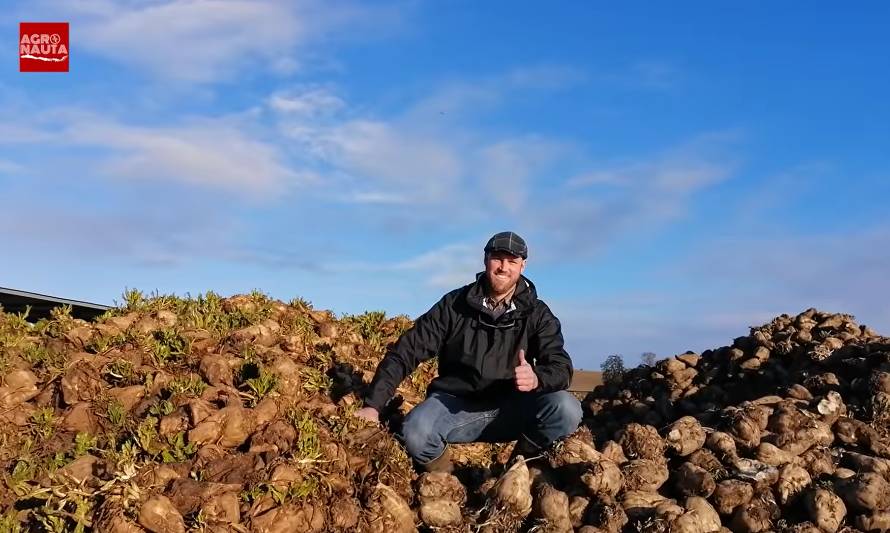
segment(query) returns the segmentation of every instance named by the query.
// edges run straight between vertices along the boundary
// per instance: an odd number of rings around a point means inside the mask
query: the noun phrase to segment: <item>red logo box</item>
[[[20,25],[19,44],[20,72],[69,72],[69,22],[22,22]]]

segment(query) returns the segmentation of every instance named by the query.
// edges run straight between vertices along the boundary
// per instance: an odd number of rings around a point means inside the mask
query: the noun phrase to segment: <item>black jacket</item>
[[[487,280],[483,272],[478,274],[475,282],[447,293],[392,345],[379,365],[364,399],[366,405],[379,409],[389,401],[402,380],[413,372],[420,363],[438,355],[438,377],[431,382],[427,393],[437,390],[463,396],[492,397],[514,390],[514,370],[518,363],[518,350],[524,347],[527,360],[533,367],[540,383],[535,392],[550,392],[568,388],[573,372],[571,360],[564,348],[560,322],[545,303],[538,299],[534,284],[522,275],[511,300],[516,308],[503,313],[496,321],[483,305]]]

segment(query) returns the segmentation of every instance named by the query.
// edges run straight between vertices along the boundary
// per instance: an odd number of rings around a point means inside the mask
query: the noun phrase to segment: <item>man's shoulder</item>
[[[446,293],[441,297],[440,302],[450,306],[458,302],[465,300],[466,294],[471,288],[473,284],[471,283],[454,289]]]
[[[524,301],[526,306],[530,308],[533,312],[537,312],[541,310],[549,310],[546,303],[540,298],[536,285],[529,279],[524,276],[520,278],[519,284],[524,284],[523,290],[519,291],[518,288],[514,298],[521,301]]]

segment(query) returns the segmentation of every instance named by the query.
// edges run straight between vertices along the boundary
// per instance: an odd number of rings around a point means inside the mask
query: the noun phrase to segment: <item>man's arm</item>
[[[573,368],[571,360],[564,348],[564,343],[559,320],[551,311],[547,305],[542,303],[543,307],[542,315],[535,332],[530,337],[532,352],[535,356],[535,363],[534,370],[539,382],[536,392],[550,392],[564,390],[569,387],[573,373]]]
[[[404,333],[394,345],[389,349],[377,368],[364,400],[365,405],[379,411],[392,397],[396,389],[405,377],[411,374],[419,364],[431,358],[440,352],[446,339],[449,323],[446,295],[429,310],[418,318],[411,329]]]

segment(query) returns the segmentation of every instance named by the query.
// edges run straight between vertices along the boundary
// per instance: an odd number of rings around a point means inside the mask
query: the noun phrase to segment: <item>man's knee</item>
[[[539,404],[538,413],[539,419],[545,423],[559,428],[563,430],[565,435],[574,431],[580,424],[582,417],[582,410],[580,402],[574,395],[567,391],[557,391],[543,396]]]
[[[435,417],[426,415],[420,405],[408,413],[404,420],[401,431],[401,439],[408,455],[419,462],[424,463],[436,458],[440,455],[444,444],[434,424]]]

